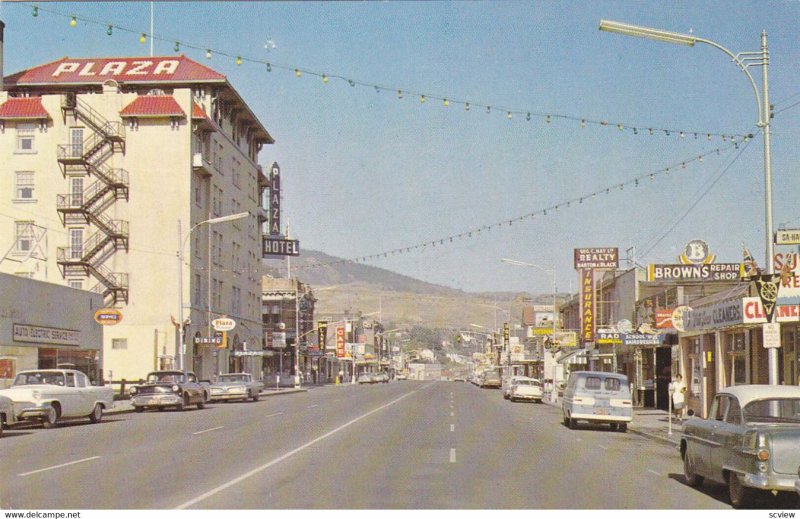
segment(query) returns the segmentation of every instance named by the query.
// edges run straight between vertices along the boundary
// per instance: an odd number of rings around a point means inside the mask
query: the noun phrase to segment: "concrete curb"
[[[114,408],[103,413],[105,415],[133,413],[134,409],[129,400],[121,400],[115,402]],[[301,393],[308,392],[309,388],[286,388],[286,389],[262,391],[259,395],[260,398],[277,396],[296,393]]]

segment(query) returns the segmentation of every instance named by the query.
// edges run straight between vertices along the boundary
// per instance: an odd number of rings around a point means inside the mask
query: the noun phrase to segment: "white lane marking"
[[[336,399],[331,402],[339,402],[340,400],[341,399]]]
[[[267,418],[282,415],[285,413],[283,412],[279,412],[271,414],[265,416],[265,418]]]
[[[582,442],[582,439],[580,438],[575,438],[575,442]]]
[[[455,448],[451,448],[450,451],[450,463],[455,463],[456,461],[456,450]]]
[[[222,429],[225,427],[223,426],[218,426],[220,427],[216,427],[209,429],[200,431],[192,433],[194,435],[204,434],[205,433],[217,430]]]
[[[335,434],[340,431],[369,416],[395,404],[420,390],[421,389],[417,389],[355,418],[336,428],[265,464],[250,471],[199,496],[177,506],[175,509],[186,509],[253,476],[294,455]]]
[[[603,445],[599,445],[597,446],[604,450],[608,450],[608,447]]]
[[[316,407],[318,407],[318,404],[314,404],[312,405],[311,405],[307,407],[308,409]]]
[[[454,412],[451,412],[450,415],[452,417],[454,417]]]
[[[18,474],[19,477],[24,477],[38,473],[56,469],[93,460],[101,458],[99,455],[91,457],[66,463],[49,467],[36,470],[24,473]]]
[[[450,424],[450,431],[453,432],[454,432],[454,424]]]
[[[648,469],[648,473],[649,472],[656,475],[657,476],[661,476],[661,474],[651,469]]]

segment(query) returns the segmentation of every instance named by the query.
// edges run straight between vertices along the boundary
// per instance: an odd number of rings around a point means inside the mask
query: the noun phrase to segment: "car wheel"
[[[255,392],[252,397],[252,401],[254,402],[258,401],[260,397],[260,393],[259,392]]]
[[[134,406],[134,410],[136,413],[140,413],[144,411],[144,406]]]
[[[688,485],[692,487],[697,487],[703,484],[704,477],[697,475],[694,471],[694,465],[690,455],[688,444],[683,456],[683,461],[684,477]]]
[[[3,421],[1,416],[0,418],[0,436],[2,436],[3,432]]]
[[[742,508],[752,500],[754,492],[753,489],[746,487],[742,485],[738,475],[734,473],[729,473],[728,478],[728,484],[729,498],[732,506],[737,509]]]
[[[94,424],[100,422],[102,418],[103,413],[103,409],[100,404],[96,404],[92,412],[89,416],[90,422]]]
[[[42,424],[44,428],[49,429],[54,428],[56,425],[58,417],[58,413],[55,407],[51,407],[47,415],[47,416],[42,419]]]
[[[577,425],[577,420],[570,418],[568,427],[571,429],[575,429]]]
[[[201,400],[196,403],[198,409],[204,409],[206,404],[205,397],[203,394],[201,397]]]
[[[628,432],[627,431],[627,423],[621,423],[619,424],[618,425],[618,431],[624,433]]]
[[[176,405],[176,409],[179,411],[184,411],[185,407],[189,405],[189,400],[187,395],[184,395],[183,398],[182,402],[181,402]]]

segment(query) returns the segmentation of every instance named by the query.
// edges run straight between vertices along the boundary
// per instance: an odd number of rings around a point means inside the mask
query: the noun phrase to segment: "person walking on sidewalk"
[[[683,419],[683,412],[685,405],[685,398],[686,386],[682,379],[682,375],[678,373],[669,387],[669,391],[671,395],[673,407],[673,412],[677,420],[682,421]]]

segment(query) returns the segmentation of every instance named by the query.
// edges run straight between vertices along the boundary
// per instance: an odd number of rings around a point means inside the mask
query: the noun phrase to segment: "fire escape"
[[[57,248],[57,261],[63,277],[72,276],[93,276],[98,282],[90,291],[103,294],[106,306],[115,306],[128,303],[128,273],[113,272],[103,264],[119,250],[129,251],[129,225],[127,221],[112,219],[104,213],[119,200],[129,200],[129,176],[127,170],[110,167],[107,163],[117,151],[125,154],[125,136],[123,123],[109,121],[73,94],[62,96],[62,115],[65,121],[69,115],[85,124],[91,134],[82,141],[58,146],[57,157],[63,176],[79,171],[94,177],[95,181],[82,191],[57,196],[57,210],[64,226],[79,225],[91,225],[97,230],[81,243]]]

